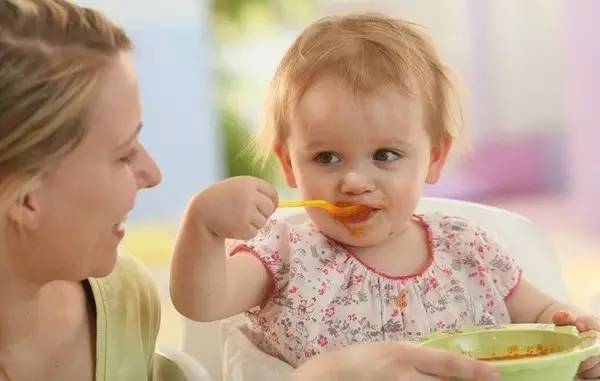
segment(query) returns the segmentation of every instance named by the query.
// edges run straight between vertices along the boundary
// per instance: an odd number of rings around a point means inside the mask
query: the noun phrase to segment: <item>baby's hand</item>
[[[570,311],[559,311],[554,315],[553,320],[556,325],[573,325],[577,327],[578,331],[582,332],[592,330],[600,331],[600,319],[589,315],[576,318]],[[600,356],[593,357],[581,363],[578,373],[578,377],[585,379],[595,379],[600,378]]]
[[[244,239],[244,240],[253,238],[266,222],[276,209],[278,202],[278,194],[272,185],[265,181],[258,178],[247,176],[241,176],[227,179],[208,188],[194,197],[188,209],[188,218],[194,218],[216,236],[222,238]]]

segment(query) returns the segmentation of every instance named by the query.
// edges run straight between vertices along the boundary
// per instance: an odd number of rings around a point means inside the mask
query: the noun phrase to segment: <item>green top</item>
[[[160,324],[160,302],[153,282],[149,274],[142,264],[130,257],[120,256],[113,272],[105,278],[90,278],[88,281],[94,298],[96,310],[96,381],[167,380],[172,381],[185,380],[184,375],[174,363],[167,359],[154,353],[157,336]]]

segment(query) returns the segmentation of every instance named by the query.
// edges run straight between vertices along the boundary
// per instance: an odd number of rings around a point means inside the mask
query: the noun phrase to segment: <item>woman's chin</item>
[[[116,251],[112,253],[107,253],[103,257],[101,261],[100,261],[92,268],[88,277],[97,278],[101,278],[105,277],[109,275],[113,272],[117,262],[118,254]]]

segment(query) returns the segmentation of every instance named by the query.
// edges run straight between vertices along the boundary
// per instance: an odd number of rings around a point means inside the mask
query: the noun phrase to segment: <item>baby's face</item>
[[[315,208],[308,208],[308,214],[322,232],[331,238],[349,245],[363,247],[376,245],[400,233],[406,228],[420,198],[423,186],[428,179],[438,179],[429,136],[424,125],[423,107],[420,99],[408,97],[392,86],[381,88],[371,95],[355,94],[337,77],[330,76],[319,79],[305,94],[298,105],[291,124],[288,137],[278,154],[282,162],[288,184],[296,188],[303,199],[323,199],[335,204],[344,203],[357,203],[372,207],[371,212],[353,220],[340,221],[325,211]]]

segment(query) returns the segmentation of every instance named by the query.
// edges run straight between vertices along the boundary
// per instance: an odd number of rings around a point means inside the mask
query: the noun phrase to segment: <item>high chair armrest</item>
[[[163,358],[172,361],[181,371],[185,377],[185,381],[215,381],[210,375],[206,368],[199,363],[194,357],[184,352],[168,347],[160,347],[155,353],[158,359]],[[164,380],[153,380],[156,381],[171,381],[171,379],[169,378]]]

